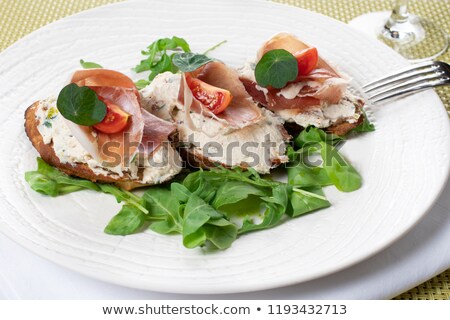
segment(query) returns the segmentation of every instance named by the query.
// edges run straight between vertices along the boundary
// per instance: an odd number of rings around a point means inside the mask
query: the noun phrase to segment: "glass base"
[[[391,12],[387,11],[382,12],[376,12],[365,14],[356,18],[349,22],[349,25],[381,41],[412,62],[418,62],[436,58],[447,50],[449,43],[448,35],[438,26],[430,21],[411,14],[407,22],[396,24],[389,29],[384,27],[390,16]]]

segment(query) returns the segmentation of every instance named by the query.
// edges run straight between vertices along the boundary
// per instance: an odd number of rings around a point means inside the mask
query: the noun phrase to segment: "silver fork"
[[[430,88],[450,84],[450,65],[444,62],[436,61],[428,61],[409,66],[393,73],[371,82],[361,87],[367,95],[370,102],[374,103]]]

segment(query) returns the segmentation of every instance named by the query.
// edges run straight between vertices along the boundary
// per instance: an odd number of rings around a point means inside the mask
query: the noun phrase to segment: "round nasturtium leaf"
[[[275,49],[265,53],[261,59],[257,64],[255,68],[255,77],[258,84],[263,87],[271,86],[272,87],[278,89],[285,87],[287,83],[296,79],[298,72],[297,61],[293,55],[284,49]]]
[[[87,87],[80,87],[73,83],[64,87],[58,95],[57,104],[57,108],[63,117],[79,125],[90,126],[100,123],[106,117],[106,105],[104,102],[100,101],[95,91]]]

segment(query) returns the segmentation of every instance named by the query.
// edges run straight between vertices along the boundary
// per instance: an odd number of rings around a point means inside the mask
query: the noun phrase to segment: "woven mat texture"
[[[51,22],[80,11],[110,3],[118,2],[122,0],[78,0],[74,1],[60,0],[0,0],[0,52],[16,41],[35,30]],[[389,0],[274,0],[277,2],[296,6],[318,12],[340,20],[346,22],[357,16],[372,11],[391,10],[393,1]],[[450,269],[436,277],[396,297],[395,299],[409,300],[416,299],[441,299],[446,300],[450,299]],[[450,34],[450,0],[410,0],[410,11],[438,23],[446,32]],[[450,86],[445,88],[439,88],[437,91],[445,105],[450,116]],[[450,63],[450,51],[448,51],[438,59]]]

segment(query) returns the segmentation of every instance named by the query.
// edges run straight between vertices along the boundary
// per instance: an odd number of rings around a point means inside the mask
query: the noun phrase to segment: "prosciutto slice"
[[[192,110],[194,112],[203,114],[220,121],[225,122],[231,127],[236,128],[241,128],[256,123],[262,116],[261,111],[253,101],[251,97],[247,92],[236,71],[228,67],[223,63],[215,61],[209,63],[197,70],[194,74],[198,79],[210,85],[230,91],[233,98],[227,108],[219,114],[213,114],[197,100],[192,95],[184,80],[180,83],[179,100],[185,107],[187,113]]]
[[[156,117],[141,108],[140,103],[140,96],[132,80],[121,73],[116,71],[104,69],[90,69],[85,70],[76,71],[73,76],[71,82],[81,86],[87,86],[94,90],[99,96],[112,102],[120,107],[124,111],[131,115],[128,124],[124,131],[117,133],[109,134],[98,131],[92,127],[80,126],[68,121],[68,125],[74,135],[85,149],[93,156],[93,158],[105,166],[120,166],[124,168],[128,167],[131,161],[140,149],[148,155],[155,151],[174,129],[172,124]]]
[[[332,104],[337,104],[342,98],[347,88],[348,81],[340,76],[337,71],[333,68],[325,61],[320,56],[316,68],[308,75],[297,78],[295,83],[291,83],[282,89],[267,89],[259,87],[254,79],[250,79],[245,77],[240,78],[248,93],[259,103],[274,111],[288,109],[297,109],[301,111],[307,111],[313,107],[319,106],[323,103]],[[274,49],[283,49],[288,51],[293,54],[310,47],[291,34],[285,33],[281,33],[276,35],[266,42],[257,53],[257,62],[267,52]]]
[[[140,97],[138,91],[134,83],[130,78],[123,74],[119,72],[113,70],[103,69],[86,69],[76,71],[72,77],[71,82],[75,83],[79,86],[83,86],[96,87],[100,86],[107,87],[118,87],[132,90],[135,94],[139,101]]]
[[[176,130],[176,125],[172,123],[163,120],[157,117],[146,110],[141,108],[144,125],[144,129],[141,144],[139,148],[139,152],[145,155],[149,155],[159,147],[162,143],[166,141],[171,134]]]

